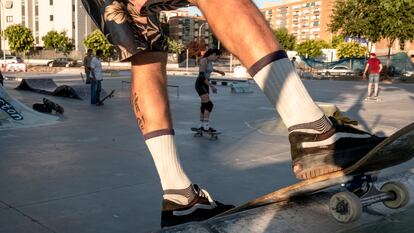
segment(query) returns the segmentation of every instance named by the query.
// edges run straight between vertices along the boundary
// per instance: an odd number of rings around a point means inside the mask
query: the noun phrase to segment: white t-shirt
[[[94,57],[93,57],[90,63],[90,67],[92,68],[95,75],[96,80],[100,80],[104,79],[102,77],[102,66],[101,62],[98,58]]]

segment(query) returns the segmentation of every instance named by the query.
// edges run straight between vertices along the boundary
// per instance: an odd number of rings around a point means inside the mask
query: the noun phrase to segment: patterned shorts
[[[191,5],[187,0],[82,0],[84,7],[94,22],[97,26],[114,46],[118,50],[119,56],[121,61],[128,61],[131,56],[143,51],[167,51],[168,47],[166,38],[163,33],[161,28],[161,24],[159,20],[159,12],[162,11],[172,10]]]

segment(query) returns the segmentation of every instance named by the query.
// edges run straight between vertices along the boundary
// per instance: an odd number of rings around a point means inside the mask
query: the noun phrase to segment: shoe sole
[[[324,175],[338,171],[343,170],[343,168],[342,167],[332,166],[323,166],[325,167],[321,167],[309,169],[305,169],[299,172],[296,172],[295,175],[297,179],[303,179],[301,180],[309,179]]]

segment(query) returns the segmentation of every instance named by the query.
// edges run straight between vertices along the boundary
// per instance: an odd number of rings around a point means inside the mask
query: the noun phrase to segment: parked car
[[[26,72],[27,70],[27,65],[24,63],[10,63],[6,65],[6,69],[7,71],[18,72]]]
[[[333,66],[333,67],[329,69],[322,69],[317,71],[317,74],[320,75],[330,76],[331,75],[351,75],[356,74],[356,72],[348,67],[343,65],[342,65]]]
[[[60,57],[62,58],[57,58],[53,60],[48,62],[47,65],[47,66],[52,67],[71,67],[79,65],[77,64],[79,63],[75,60],[71,58],[65,57]]]
[[[20,57],[16,56],[6,55],[5,57],[1,56],[0,57],[0,62],[1,66],[7,66],[9,64],[20,63],[24,63],[23,59]]]

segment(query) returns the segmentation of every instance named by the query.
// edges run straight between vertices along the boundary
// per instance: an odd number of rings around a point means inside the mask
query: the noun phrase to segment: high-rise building
[[[328,25],[335,0],[288,0],[283,3],[265,3],[265,6],[261,10],[265,18],[273,29],[282,28],[286,28],[289,32],[291,34],[295,36],[299,42],[309,39],[317,39],[330,40],[332,35],[328,29]]]
[[[17,0],[11,1],[1,0],[2,4],[0,14],[2,15],[1,20],[1,24],[2,30],[13,24],[20,24],[31,29],[35,41],[35,45],[41,47],[43,46],[42,37],[50,31],[54,30],[59,32],[66,31],[67,36],[72,39],[75,46],[75,50],[83,52],[85,49],[83,43],[84,38],[96,28],[85,10],[80,0]],[[8,45],[6,40],[5,47],[8,51]]]
[[[203,41],[208,47],[212,47],[212,35],[210,31],[208,23],[203,18],[194,16],[174,16],[176,17],[171,17],[169,21],[168,20],[169,26],[169,36],[173,39],[185,45],[186,45],[193,41]]]

